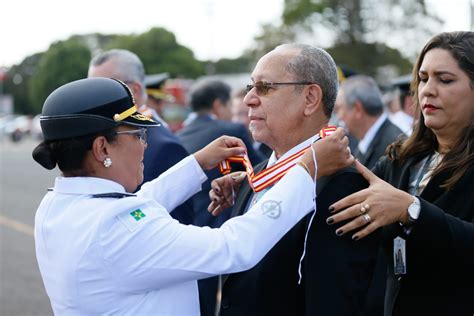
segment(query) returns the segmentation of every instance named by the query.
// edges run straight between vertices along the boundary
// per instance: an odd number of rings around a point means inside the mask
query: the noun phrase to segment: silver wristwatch
[[[418,220],[420,212],[420,202],[418,198],[414,196],[414,198],[413,202],[409,205],[407,209],[408,213],[408,222],[409,226],[410,226],[414,225],[417,220]]]

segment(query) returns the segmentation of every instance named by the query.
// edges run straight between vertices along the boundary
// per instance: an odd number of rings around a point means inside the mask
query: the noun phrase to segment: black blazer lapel
[[[445,189],[441,188],[441,186],[446,180],[450,178],[452,174],[449,174],[446,172],[443,173],[438,175],[430,179],[425,188],[421,193],[420,196],[424,199],[433,203],[434,202],[445,193]]]
[[[363,156],[364,161],[360,160],[362,164],[367,165],[370,169],[375,164],[376,160],[372,162],[375,151],[376,152],[380,151],[379,147],[381,146],[382,138],[383,140],[385,127],[386,122],[384,122],[378,131],[367,149],[367,151]],[[380,157],[376,157],[377,161]]]

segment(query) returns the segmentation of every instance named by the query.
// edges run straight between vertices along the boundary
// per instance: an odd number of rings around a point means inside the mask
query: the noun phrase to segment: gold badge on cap
[[[132,118],[142,121],[144,121],[155,122],[152,119],[145,115],[138,113],[131,115]]]

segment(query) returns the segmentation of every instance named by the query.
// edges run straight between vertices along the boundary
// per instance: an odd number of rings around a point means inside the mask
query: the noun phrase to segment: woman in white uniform
[[[295,167],[246,214],[229,220],[219,229],[181,225],[168,214],[174,208],[200,190],[202,182],[207,179],[202,169],[210,169],[226,158],[246,151],[243,143],[236,138],[226,137],[219,138],[200,151],[184,159],[157,179],[143,185],[140,191],[132,194],[143,179],[143,155],[146,148],[146,128],[159,125],[153,121],[137,113],[132,94],[124,83],[108,78],[89,78],[67,84],[54,91],[45,102],[42,113],[41,124],[45,140],[33,151],[33,158],[45,168],[52,169],[57,165],[63,174],[45,196],[36,213],[35,224],[36,253],[42,277],[55,315],[196,315],[200,313],[196,280],[219,274],[232,273],[248,269],[257,263],[286,232],[314,207],[315,196],[313,178],[315,171],[319,177],[352,163],[353,159],[346,150],[347,139],[341,131],[313,145],[318,155],[317,169],[310,150],[304,155],[299,166]]]

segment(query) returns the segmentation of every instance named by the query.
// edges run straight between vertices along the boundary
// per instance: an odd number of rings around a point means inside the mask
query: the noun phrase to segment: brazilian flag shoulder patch
[[[146,214],[141,211],[141,209],[137,209],[133,211],[130,213],[130,217],[131,215],[136,221],[140,221],[142,218],[146,217]]]
[[[140,227],[144,227],[144,224],[157,217],[157,213],[152,209],[147,209],[146,207],[142,208],[138,208],[138,205],[134,205],[133,208],[124,209],[124,210],[116,215],[116,218],[131,232],[133,232]]]

